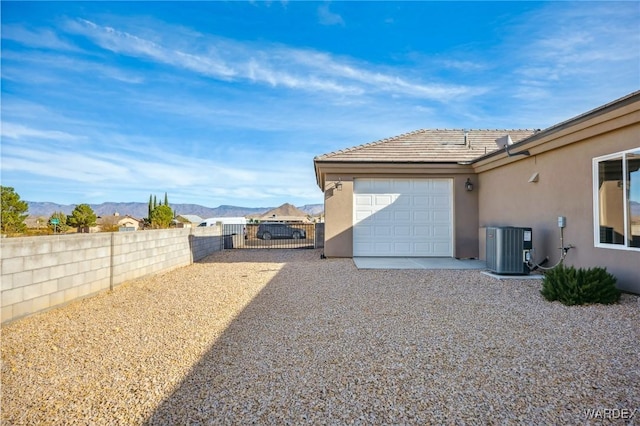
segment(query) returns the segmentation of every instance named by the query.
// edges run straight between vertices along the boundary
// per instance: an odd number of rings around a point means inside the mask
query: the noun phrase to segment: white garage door
[[[452,203],[452,179],[355,179],[354,184],[354,239],[353,256],[453,256]]]

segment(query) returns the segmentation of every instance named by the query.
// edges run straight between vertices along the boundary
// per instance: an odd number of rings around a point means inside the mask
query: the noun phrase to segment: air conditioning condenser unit
[[[532,247],[532,229],[525,227],[486,227],[486,256],[487,268],[494,273],[501,274],[524,275],[529,274],[530,270],[528,264]]]

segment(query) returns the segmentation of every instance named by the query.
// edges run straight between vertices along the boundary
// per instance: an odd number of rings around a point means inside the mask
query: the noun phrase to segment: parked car
[[[287,239],[302,239],[306,238],[306,234],[305,230],[281,223],[261,223],[258,228],[257,234],[256,235],[258,239],[269,240],[278,238]]]

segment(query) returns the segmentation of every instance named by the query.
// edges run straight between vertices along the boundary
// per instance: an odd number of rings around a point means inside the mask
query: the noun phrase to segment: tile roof
[[[414,163],[427,162],[431,163],[446,162],[464,162],[473,160],[498,149],[495,140],[508,134],[514,143],[518,142],[534,134],[535,130],[524,129],[516,130],[505,130],[423,129],[397,136],[318,156],[313,160],[319,162],[407,162]]]
[[[185,214],[181,215],[178,215],[179,218],[182,218],[187,221],[191,223],[195,223],[199,224],[203,222],[205,220],[204,219],[197,215]]]

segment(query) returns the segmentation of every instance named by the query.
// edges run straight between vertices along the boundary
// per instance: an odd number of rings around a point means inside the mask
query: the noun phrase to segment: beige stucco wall
[[[332,175],[328,177],[325,189],[325,231],[324,254],[328,257],[351,257],[353,244],[352,226],[353,220],[353,177],[343,178]],[[336,182],[341,179],[342,189],[336,189]]]
[[[353,180],[359,178],[448,178],[453,179],[454,197],[453,201],[454,229],[454,256],[460,258],[475,258],[479,257],[477,232],[478,216],[478,194],[476,190],[470,192],[465,190],[465,184],[468,177],[474,184],[478,181],[469,166],[455,165],[439,165],[431,169],[426,174],[424,165],[377,165],[359,168],[356,174],[346,166],[345,171],[327,174],[325,184],[325,243],[324,252],[326,257],[351,257],[353,253]],[[336,184],[340,180],[342,189],[336,189]]]
[[[576,246],[567,253],[566,264],[578,267],[605,267],[618,278],[619,288],[640,294],[639,251],[598,248],[594,246],[594,219],[592,158],[640,147],[640,121],[637,113],[633,113],[635,120],[629,120],[629,115],[601,119],[594,123],[587,123],[572,131],[567,131],[556,137],[550,137],[533,147],[527,147],[533,154],[529,157],[498,158],[492,161],[500,167],[492,168],[490,164],[478,165],[479,223],[480,257],[485,259],[485,226],[529,226],[533,228],[533,245],[536,250],[535,257],[539,261],[548,256],[550,265],[556,264],[560,256],[560,231],[557,224],[557,216],[565,216],[567,221],[564,231],[564,245],[572,244]],[[538,173],[538,182],[528,182],[534,173]]]

